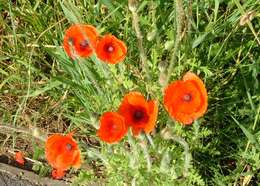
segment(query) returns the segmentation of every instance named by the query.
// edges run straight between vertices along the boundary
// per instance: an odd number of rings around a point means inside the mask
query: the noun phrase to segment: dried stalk
[[[43,142],[47,141],[46,140],[46,138],[38,135],[35,135],[33,131],[20,129],[15,127],[4,125],[0,125],[0,129],[1,133],[4,133],[11,134],[15,132],[16,133],[21,133],[27,136],[36,138],[37,139]]]

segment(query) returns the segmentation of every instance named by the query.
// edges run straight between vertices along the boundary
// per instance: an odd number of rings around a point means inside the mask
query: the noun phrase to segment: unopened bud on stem
[[[132,12],[136,12],[137,8],[137,1],[135,0],[128,0],[128,6],[130,11]]]

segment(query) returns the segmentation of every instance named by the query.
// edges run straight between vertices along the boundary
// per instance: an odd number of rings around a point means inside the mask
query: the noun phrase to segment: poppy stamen
[[[183,96],[183,100],[187,102],[190,102],[192,98],[191,94],[186,94]]]
[[[116,129],[116,124],[114,123],[110,123],[109,128],[112,132],[113,131]]]
[[[107,47],[107,51],[111,53],[112,52],[114,51],[114,47],[110,45],[110,46]]]
[[[68,42],[70,45],[74,45],[75,43],[74,38],[70,37],[68,40]]]
[[[86,40],[84,40],[80,42],[80,45],[81,49],[85,49],[89,46],[89,42]]]
[[[66,148],[68,151],[72,150],[72,145],[68,143],[66,144]]]

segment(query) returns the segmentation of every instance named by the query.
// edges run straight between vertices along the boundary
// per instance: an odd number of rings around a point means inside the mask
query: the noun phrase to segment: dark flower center
[[[138,121],[143,120],[141,119],[145,116],[144,115],[143,111],[139,110],[136,110],[133,115],[135,121]]]
[[[111,122],[109,125],[109,130],[114,131],[116,129],[116,125],[115,124]]]
[[[80,43],[80,47],[81,49],[85,49],[89,46],[89,42],[86,40],[82,40]]]
[[[114,51],[114,47],[110,44],[105,47],[105,48],[108,53],[112,53]]]
[[[72,149],[72,145],[68,143],[66,145],[66,149],[69,151],[73,150]]]
[[[192,98],[191,94],[186,94],[183,96],[183,100],[187,102],[189,102],[193,99]]]

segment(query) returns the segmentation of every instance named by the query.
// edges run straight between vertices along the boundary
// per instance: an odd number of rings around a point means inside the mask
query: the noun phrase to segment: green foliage
[[[110,145],[100,142],[96,135],[99,117],[105,111],[116,111],[125,93],[134,90],[140,91],[149,98],[158,99],[162,104],[162,87],[160,83],[165,77],[165,71],[170,61],[176,39],[176,10],[173,1],[167,0],[140,1],[137,10],[144,48],[149,68],[150,80],[146,80],[140,58],[140,51],[137,45],[137,38],[132,25],[132,16],[127,1],[92,0],[68,1],[22,1],[0,2],[0,109],[1,123],[10,123],[21,127],[36,126],[51,132],[65,132],[75,129],[81,148],[85,164],[89,165],[90,169],[82,168],[73,180],[74,185],[86,185],[86,183],[100,182],[109,185],[229,185],[241,185],[247,176],[250,176],[249,185],[259,185],[260,157],[259,147],[260,139],[259,115],[260,111],[260,88],[259,84],[260,64],[260,51],[254,31],[259,35],[260,22],[259,15],[260,6],[255,0],[239,1],[216,0],[212,1],[183,1],[184,13],[182,37],[170,80],[180,79],[185,72],[190,70],[198,74],[205,82],[209,95],[209,105],[207,114],[190,126],[184,127],[171,120],[161,104],[156,130],[151,136],[141,136],[133,139],[130,135],[118,144]],[[128,55],[124,62],[116,65],[106,65],[94,56],[88,59],[70,60],[61,47],[65,29],[75,22],[81,22],[95,25],[101,34],[111,33],[125,41],[128,47]],[[240,17],[250,10],[255,11],[255,16],[249,25],[239,26]],[[50,169],[44,166],[36,164],[33,169],[44,177]],[[41,159],[43,153],[41,148],[34,147],[33,159]],[[167,140],[162,132],[166,127],[172,137]],[[184,158],[191,157],[190,161]]]

